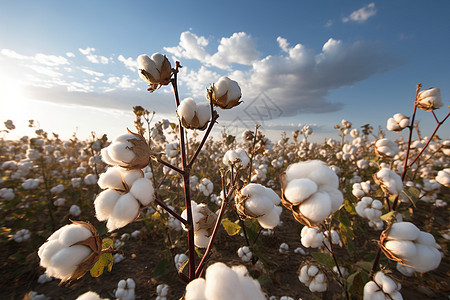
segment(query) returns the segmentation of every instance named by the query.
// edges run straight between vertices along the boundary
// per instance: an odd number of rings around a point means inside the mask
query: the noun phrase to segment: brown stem
[[[160,200],[156,198],[154,201],[171,215],[182,223],[186,226],[188,224],[187,221],[175,212],[163,202]]]

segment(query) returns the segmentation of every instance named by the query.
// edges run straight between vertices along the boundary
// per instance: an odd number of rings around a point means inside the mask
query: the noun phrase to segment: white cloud
[[[277,39],[277,41],[279,45],[279,46],[284,52],[288,52],[289,42],[286,40],[288,39],[282,38],[280,35]]]
[[[0,52],[3,55],[12,58],[22,60],[29,59],[29,57],[22,55],[12,50],[8,49],[2,49]]]
[[[75,55],[73,52],[72,52],[66,52],[66,56],[71,58],[76,56]]]
[[[181,33],[179,45],[174,47],[164,47],[164,50],[179,58],[195,59],[207,65],[223,69],[230,69],[230,65],[234,63],[244,65],[250,65],[259,58],[260,53],[256,48],[256,44],[252,37],[244,32],[235,33],[229,38],[223,37],[220,41],[216,53],[210,55],[204,48],[209,44],[207,39],[202,36],[198,36],[188,31]]]
[[[52,69],[53,68],[42,66],[34,65],[30,65],[29,68],[30,68],[36,72],[43,75],[54,78],[63,76],[63,74]]]
[[[207,67],[202,66],[197,70],[190,70],[186,67],[182,68],[179,77],[178,77],[183,84],[188,87],[192,94],[191,96],[197,99],[206,99],[206,89],[210,87],[213,82],[218,80],[222,76],[217,73],[208,69]]]
[[[136,59],[134,59],[131,57],[126,58],[122,55],[119,55],[118,57],[118,61],[122,62],[128,69],[134,72],[137,72],[137,64]]]
[[[92,76],[104,76],[104,73],[98,72],[85,68],[81,68],[81,72],[82,71]]]
[[[87,47],[86,49],[78,48],[79,52],[86,56],[87,59],[91,62],[97,64],[101,63],[102,64],[107,64],[109,63],[109,59],[106,57],[93,54],[96,50],[95,48]]]
[[[371,3],[366,6],[359,9],[351,13],[348,17],[345,17],[341,20],[345,23],[351,21],[353,21],[359,23],[364,23],[368,19],[373,16],[376,15],[377,11],[374,3]]]
[[[324,27],[328,28],[332,26],[333,25],[333,21],[332,20],[328,20],[325,24]]]
[[[21,60],[27,60],[32,62],[49,66],[54,66],[65,65],[69,64],[68,60],[64,57],[62,56],[50,55],[39,53],[33,56],[28,56],[20,54],[13,50],[7,49],[2,49],[0,52],[1,54],[10,58]]]

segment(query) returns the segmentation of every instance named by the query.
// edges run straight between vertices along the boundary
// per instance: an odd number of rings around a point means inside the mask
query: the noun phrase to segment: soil
[[[156,299],[156,285],[163,283],[169,284],[171,291],[168,299],[179,299],[183,296],[185,283],[177,277],[175,267],[171,266],[164,276],[154,279],[154,271],[156,266],[169,252],[165,246],[163,234],[150,232],[144,226],[142,222],[135,222],[117,232],[118,238],[124,233],[130,233],[136,230],[141,230],[141,236],[137,239],[130,238],[119,251],[126,257],[123,261],[114,265],[111,272],[105,271],[103,275],[98,278],[93,278],[88,274],[66,286],[58,286],[60,280],[53,280],[44,284],[37,284],[37,278],[45,271],[38,266],[38,258],[35,253],[27,258],[30,271],[17,275],[16,264],[7,258],[17,250],[13,247],[13,243],[5,244],[10,246],[0,252],[1,263],[0,276],[0,299],[23,299],[25,295],[31,291],[35,291],[52,299],[75,299],[80,295],[88,291],[97,292],[101,297],[114,299],[114,292],[120,279],[133,278],[136,283],[136,299]],[[262,242],[261,251],[265,257],[266,263],[271,265],[270,274],[261,273],[261,269],[251,263],[244,263],[254,277],[262,276],[260,280],[263,288],[270,296],[274,295],[278,297],[285,295],[298,299],[340,299],[342,295],[342,289],[335,280],[330,280],[331,284],[327,293],[317,293],[313,295],[306,286],[299,282],[297,275],[298,267],[306,260],[312,260],[312,257],[294,253],[294,249],[301,246],[299,235],[299,225],[292,217],[288,211],[284,210],[282,215],[283,225],[276,228],[274,234],[269,236],[259,236]],[[449,245],[444,243],[443,248],[445,255],[438,269],[420,276],[410,278],[403,276],[395,270],[395,264],[390,263],[390,269],[394,270],[393,275],[400,280],[402,287],[401,292],[404,299],[446,299],[450,293],[450,265],[446,250]],[[245,243],[244,238],[239,236],[229,237],[221,226],[213,254],[208,262],[221,261],[230,265],[243,264],[236,253],[237,249]],[[448,209],[435,209],[433,220],[424,220],[416,216],[417,226],[429,226],[432,221],[431,227],[448,228]],[[280,254],[278,250],[282,242],[289,244],[289,254]],[[376,244],[372,241],[364,247],[371,247],[366,250],[376,252]],[[418,204],[418,211],[429,209],[430,204]],[[341,250],[343,255],[344,260],[346,251]],[[337,256],[341,254],[338,249]],[[445,241],[441,237],[440,242]]]

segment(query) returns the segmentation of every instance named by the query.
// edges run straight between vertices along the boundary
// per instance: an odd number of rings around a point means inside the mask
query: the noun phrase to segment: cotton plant
[[[248,300],[246,299],[262,300],[266,299],[261,289],[259,282],[251,277],[248,273],[247,269],[243,266],[237,266],[229,267],[222,263],[217,262],[207,268],[205,278],[199,278],[192,281],[186,286],[185,295],[185,300],[204,300],[225,299]]]
[[[371,185],[370,181],[366,181],[364,182],[354,183],[352,187],[352,193],[355,197],[359,199],[370,194],[371,189]]]
[[[410,120],[410,118],[403,115],[404,114],[398,113],[396,114],[394,114],[393,117],[389,118],[387,122],[386,128],[391,131],[396,132],[400,132],[408,126],[409,126]]]
[[[403,183],[401,177],[394,171],[386,167],[382,167],[377,173],[373,175],[375,182],[380,186],[383,191],[391,195],[398,195],[401,191],[403,187]]]
[[[384,226],[383,222],[380,218],[382,214],[383,204],[379,200],[368,197],[364,197],[356,204],[355,209],[358,215],[369,220],[369,226],[377,230],[382,230]]]
[[[26,229],[21,229],[14,234],[12,238],[15,242],[20,243],[24,242],[30,239],[31,235],[31,234],[30,230]]]
[[[203,178],[198,185],[198,188],[199,192],[203,193],[204,196],[209,196],[213,191],[214,186],[212,182],[208,179],[207,178]]]
[[[249,247],[247,246],[241,246],[237,251],[238,257],[244,262],[248,262],[252,260],[253,255]]]
[[[290,165],[285,172],[281,175],[282,193],[282,204],[292,211],[296,220],[305,225],[312,226],[320,223],[340,208],[344,201],[342,193],[339,189],[339,180],[337,176],[324,162],[316,160],[301,162]]]

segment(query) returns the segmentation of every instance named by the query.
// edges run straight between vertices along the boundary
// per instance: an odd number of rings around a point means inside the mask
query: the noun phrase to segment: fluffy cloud
[[[260,53],[256,48],[256,43],[251,36],[243,32],[235,33],[229,38],[223,37],[220,41],[216,53],[210,54],[204,49],[209,43],[205,37],[201,36],[200,37],[188,31],[181,33],[179,45],[174,47],[164,47],[164,50],[179,58],[195,59],[207,65],[223,69],[230,69],[230,65],[234,63],[244,65],[250,65],[259,58]]]
[[[117,59],[121,62],[130,70],[134,72],[137,72],[137,64],[136,59],[134,59],[130,57],[126,58],[122,55],[119,55]]]
[[[109,59],[107,57],[103,56],[96,55],[93,53],[97,50],[94,48],[87,47],[86,49],[78,48],[79,52],[83,54],[90,62],[97,64],[101,63],[102,64],[107,64],[109,63]]]
[[[227,75],[234,80],[238,81],[243,92],[244,103],[236,108],[233,114],[252,115],[250,106],[255,106],[258,114],[260,114],[261,109],[268,109],[266,104],[259,105],[253,101],[262,91],[272,100],[264,102],[276,103],[278,116],[292,116],[301,113],[322,113],[340,110],[343,104],[330,102],[326,99],[331,90],[346,86],[350,86],[375,74],[387,71],[397,66],[402,62],[397,57],[385,51],[380,43],[359,41],[352,43],[347,43],[331,38],[325,42],[320,53],[301,44],[291,46],[287,39],[278,36],[277,41],[283,53],[275,55],[269,55],[261,59],[255,59],[257,51],[253,51],[250,57],[244,56],[240,59],[234,57],[225,61],[229,72],[221,74],[212,71],[206,67],[212,65],[212,57],[218,53],[212,55],[208,54],[203,55],[196,60],[204,64],[197,70],[191,70],[180,75],[181,79],[194,95],[204,95],[205,88],[222,76]],[[234,48],[241,49],[248,47],[248,39],[237,39],[228,44],[221,39],[220,45],[233,45]],[[242,65],[252,63],[244,70],[234,70],[230,67],[230,63],[240,61]],[[172,53],[182,57],[183,52]],[[232,38],[246,35],[234,34]],[[227,117],[227,112],[222,114]],[[239,45],[240,41],[244,45]]]
[[[341,20],[345,23],[351,21],[359,23],[363,23],[368,19],[373,16],[376,15],[377,11],[374,3],[371,3],[366,6],[359,9],[351,13],[348,17],[345,17]]]
[[[0,54],[1,54],[7,57],[20,60],[25,60],[36,63],[41,64],[48,66],[54,66],[65,65],[69,64],[69,62],[66,58],[62,56],[50,55],[39,53],[33,56],[28,56],[20,54],[10,49],[1,49]]]
[[[81,68],[81,71],[85,72],[85,73],[90,75],[93,76],[97,76],[101,77],[104,76],[104,73],[99,72],[95,71],[85,68]]]

